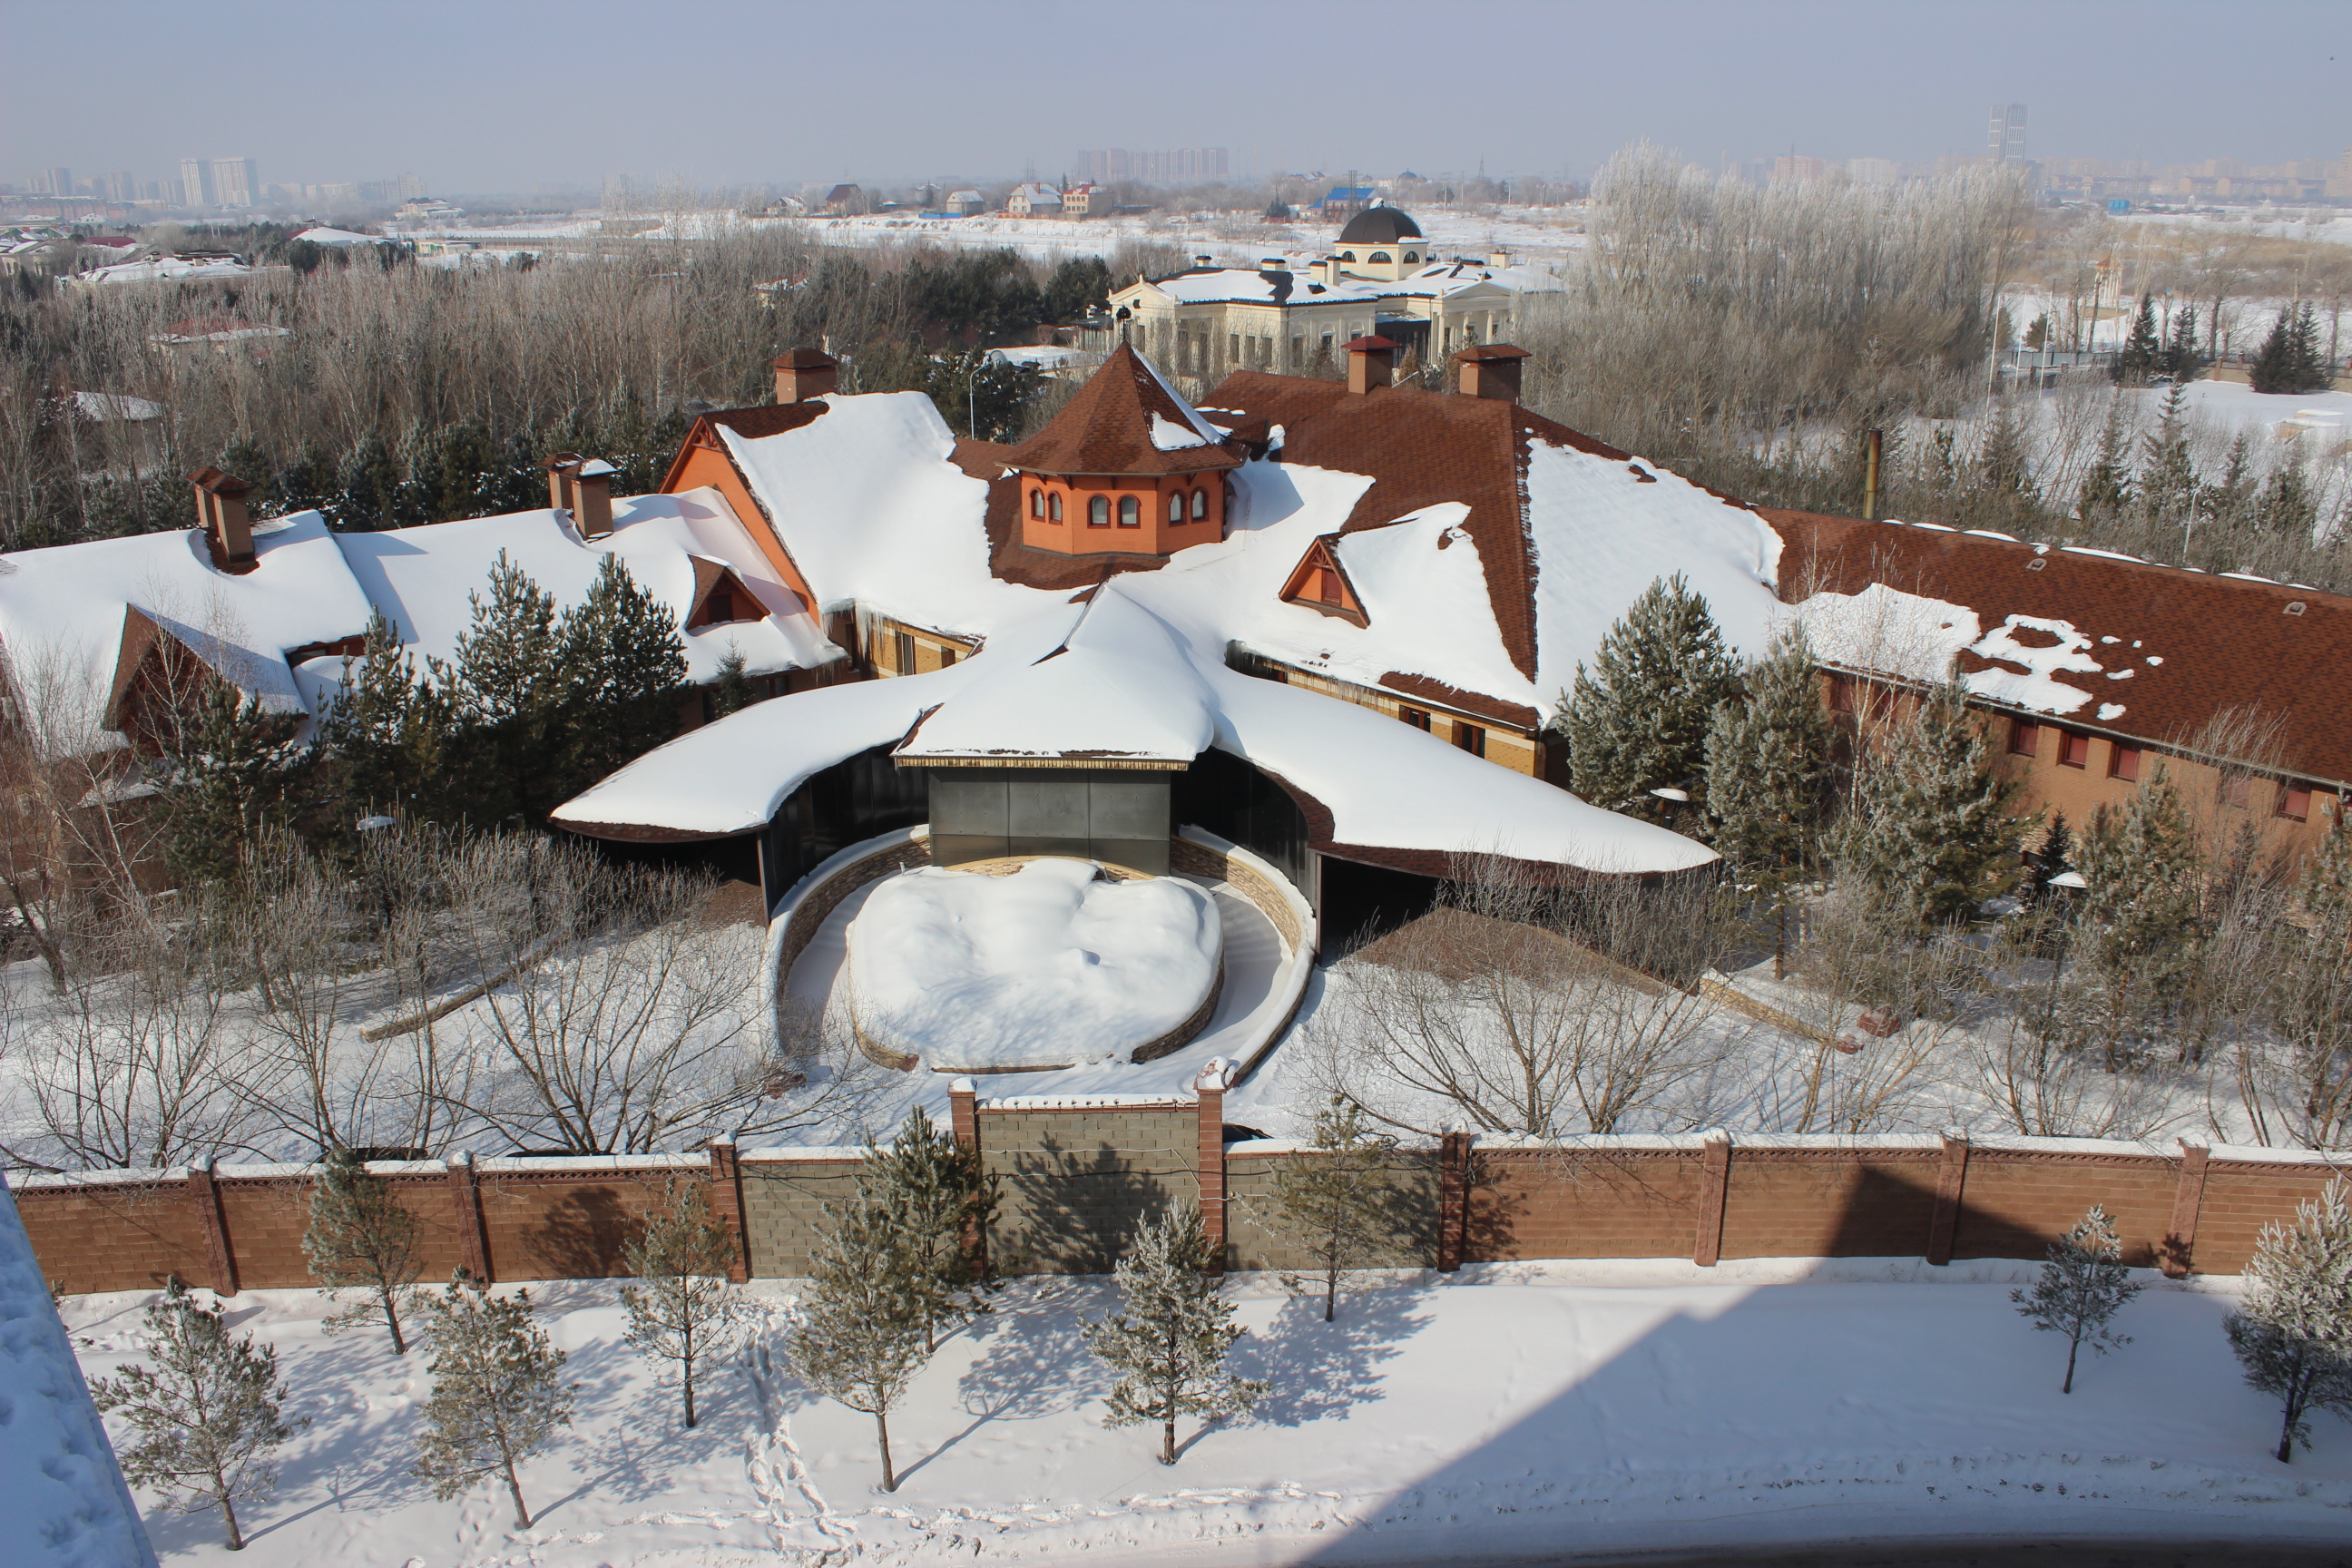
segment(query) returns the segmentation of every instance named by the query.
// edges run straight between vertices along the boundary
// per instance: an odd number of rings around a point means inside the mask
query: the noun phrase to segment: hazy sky
[[[2352,141],[2352,5],[2291,0],[1983,3],[1667,0],[1355,0],[1351,3],[1066,0],[691,0],[686,4],[447,0],[0,0],[0,178],[21,182],[43,165],[163,178],[183,156],[254,156],[265,183],[370,179],[414,170],[436,192],[521,191],[621,174],[713,184],[1060,173],[1080,147],[1227,145],[1241,170],[1567,172],[1580,176],[1623,142],[1646,136],[1707,163],[1783,153],[1919,159],[1979,151],[1992,100],[2030,105],[2029,154],[2182,161],[2226,154],[2259,163],[2340,154]]]

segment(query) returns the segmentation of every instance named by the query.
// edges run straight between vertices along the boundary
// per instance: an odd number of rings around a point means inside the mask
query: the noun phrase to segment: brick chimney
[[[550,505],[552,509],[566,511],[573,510],[573,479],[583,461],[581,455],[571,452],[562,452],[551,457],[545,465],[549,482]]]
[[[1458,389],[1462,395],[1517,403],[1521,394],[1522,362],[1530,357],[1527,352],[1503,342],[1469,347],[1451,356],[1457,367]]]
[[[780,405],[795,405],[835,393],[837,384],[839,362],[819,350],[802,347],[779,355],[773,360],[775,403]]]
[[[583,540],[602,539],[614,530],[610,486],[615,468],[602,458],[582,462],[571,477],[573,521]]]
[[[247,498],[251,486],[217,468],[204,467],[189,477],[194,489],[199,527],[205,533],[215,566],[236,575],[250,573],[257,566]]]
[[[1394,341],[1374,334],[1352,340],[1346,346],[1349,365],[1348,384],[1350,395],[1363,395],[1375,389],[1388,386],[1391,382],[1397,345]]]

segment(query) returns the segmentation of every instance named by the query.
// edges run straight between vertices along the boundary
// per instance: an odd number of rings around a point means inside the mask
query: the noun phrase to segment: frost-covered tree
[[[530,1528],[530,1516],[520,1488],[517,1468],[569,1425],[576,1385],[562,1380],[567,1357],[535,1320],[527,1290],[499,1299],[461,1268],[446,1290],[424,1297],[433,1341],[432,1393],[425,1406],[416,1474],[431,1482],[437,1500],[459,1495],[483,1478],[503,1478],[509,1489],[520,1528]]]
[[[1569,745],[1573,789],[1593,804],[1656,820],[1665,815],[1664,804],[1648,793],[1657,787],[1703,786],[1707,737],[1715,709],[1738,690],[1738,670],[1704,598],[1679,574],[1653,583],[1604,637],[1590,671],[1580,661],[1560,720]]]
[[[1313,1259],[1313,1268],[1285,1279],[1296,1289],[1304,1279],[1320,1285],[1326,1322],[1334,1321],[1339,1283],[1345,1272],[1376,1264],[1393,1257],[1407,1222],[1399,1210],[1399,1193],[1393,1182],[1396,1139],[1368,1125],[1363,1107],[1337,1095],[1317,1115],[1309,1140],[1276,1167],[1274,1227]]]
[[[1266,1391],[1265,1383],[1232,1376],[1223,1371],[1227,1352],[1244,1331],[1232,1321],[1233,1305],[1223,1297],[1197,1208],[1187,1207],[1142,1225],[1116,1269],[1121,1309],[1085,1326],[1086,1343],[1118,1378],[1108,1397],[1105,1426],[1115,1428],[1157,1421],[1162,1427],[1161,1464],[1176,1463],[1176,1422],[1189,1413],[1208,1421],[1249,1410]]]
[[[2187,528],[2193,522],[2199,492],[2198,476],[2187,437],[2186,382],[2176,382],[2161,407],[2157,428],[2147,435],[2138,490],[2140,509],[2152,522]]]
[[[138,1437],[121,1456],[123,1473],[134,1484],[153,1488],[190,1512],[214,1507],[222,1515],[230,1551],[242,1550],[245,1542],[235,1506],[238,1501],[266,1496],[277,1484],[276,1451],[309,1421],[284,1414],[289,1393],[279,1374],[275,1347],[257,1344],[251,1335],[230,1336],[218,1308],[205,1309],[175,1277],[162,1298],[145,1310],[144,1348],[151,1362],[127,1365],[116,1375],[90,1380],[91,1397],[101,1413],[120,1414]]]
[[[2134,1025],[2174,1005],[2189,971],[2201,925],[2198,878],[2202,865],[2197,836],[2168,770],[2161,764],[2119,812],[2102,804],[2080,843],[2076,861],[2090,886],[2083,895],[2084,954],[2096,981],[2101,1002],[2102,1043],[2110,1067],[2120,1064]]]
[[[897,1480],[887,1419],[929,1356],[929,1329],[937,1315],[936,1285],[901,1224],[883,1205],[864,1193],[826,1215],[811,1264],[811,1288],[801,1302],[801,1321],[793,1339],[792,1362],[804,1382],[841,1405],[875,1416],[884,1490],[896,1491]]]
[[[1745,699],[1717,705],[1706,745],[1708,809],[1716,822],[1712,842],[1770,914],[1774,926],[1776,978],[1786,969],[1788,891],[1818,868],[1821,829],[1832,801],[1832,749],[1836,733],[1817,689],[1813,654],[1801,628],[1793,626],[1776,638],[1767,655],[1747,671]]]
[[[1931,691],[1891,734],[1883,749],[1860,760],[1855,813],[1839,848],[1845,868],[1862,875],[1921,931],[1973,919],[1985,900],[2005,894],[2021,878],[2017,847],[2033,822],[2011,816],[2006,806],[2017,785],[1994,774],[1988,738],[1965,708],[1965,692],[1955,679]]]
[[[2113,1319],[2143,1288],[2120,1262],[2120,1241],[2102,1205],[2095,1205],[2064,1237],[2048,1248],[2047,1260],[2030,1292],[2012,1289],[2011,1300],[2037,1330],[2066,1334],[2070,1352],[2061,1394],[2070,1394],[2080,1349],[2086,1343],[2099,1355],[2129,1343],[2131,1339],[2112,1330]]]
[[[2274,1223],[2265,1227],[2245,1271],[2246,1289],[2241,1306],[2224,1321],[2229,1340],[2251,1387],[2282,1400],[2283,1426],[2276,1458],[2291,1463],[2294,1445],[2310,1446],[2308,1413],[2325,1408],[2352,1416],[2352,1193],[2340,1176],[2315,1200],[2300,1204],[2294,1226]]]
[[[402,1315],[423,1268],[417,1218],[393,1196],[389,1183],[371,1174],[360,1156],[347,1148],[330,1151],[312,1189],[310,1223],[302,1243],[310,1271],[341,1305],[323,1324],[327,1333],[380,1321],[387,1327],[395,1354],[406,1354]]]
[[[623,1247],[624,1263],[637,1279],[619,1292],[629,1321],[625,1337],[648,1358],[673,1365],[682,1396],[684,1427],[696,1426],[695,1378],[698,1365],[725,1352],[740,1341],[747,1324],[746,1305],[730,1273],[740,1254],[734,1234],[711,1208],[705,1184],[673,1176],[638,1236]]]
[[[999,1203],[998,1182],[984,1170],[979,1152],[932,1123],[918,1106],[887,1150],[869,1143],[859,1182],[900,1233],[929,1286],[924,1297],[931,1310],[925,1326],[926,1349],[935,1349],[940,1326],[958,1324],[988,1310],[982,1291],[990,1281],[984,1252],[978,1245]]]
[[[2307,859],[2299,893],[2305,919],[2269,921],[2264,963],[2266,1018],[2287,1047],[2287,1103],[2294,1137],[2311,1149],[2336,1149],[2352,1142],[2352,825],[2340,805],[2319,847]]]

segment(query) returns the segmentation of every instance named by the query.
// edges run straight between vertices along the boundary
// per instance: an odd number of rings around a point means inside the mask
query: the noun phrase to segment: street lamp
[[[2045,886],[2063,890],[2064,916],[2062,920],[2059,942],[2045,1012],[2045,1037],[2054,1019],[2054,1009],[2073,921],[2073,905],[2074,894],[2090,887],[2087,879],[2078,871],[2069,868],[2051,877]]]

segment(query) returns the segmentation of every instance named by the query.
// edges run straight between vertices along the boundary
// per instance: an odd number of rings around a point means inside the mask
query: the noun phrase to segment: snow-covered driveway
[[[253,1545],[232,1560],[208,1519],[155,1515],[150,1525],[166,1561],[436,1568],[496,1563],[567,1568],[803,1562],[1060,1561],[1080,1554],[1164,1561],[1461,1561],[1474,1556],[1980,1531],[2215,1541],[2278,1534],[2344,1540],[2352,1519],[2352,1424],[2320,1416],[2315,1453],[2275,1463],[2276,1411],[2241,1385],[2220,1329],[2227,1288],[2151,1283],[2120,1322],[2137,1342],[2086,1367],[2071,1398],[2057,1392],[2064,1348],[2028,1329],[2005,1299],[2023,1266],[1848,1262],[1820,1268],[1752,1261],[1705,1273],[1680,1262],[1483,1267],[1447,1279],[1418,1275],[1349,1298],[1335,1326],[1265,1279],[1243,1280],[1241,1368],[1274,1384],[1255,1419],[1192,1440],[1172,1471],[1154,1463],[1155,1434],[1099,1426],[1101,1380],[1076,1331],[1108,1297],[1098,1281],[1044,1280],[1015,1285],[996,1315],[947,1342],[891,1423],[904,1483],[895,1496],[877,1491],[871,1419],[808,1396],[781,1366],[727,1372],[696,1435],[676,1432],[673,1404],[617,1341],[621,1315],[606,1283],[552,1285],[543,1296],[583,1387],[579,1429],[524,1477],[541,1522],[521,1533],[488,1488],[441,1505],[407,1476],[423,1368],[397,1366],[378,1339],[319,1337],[317,1300],[305,1291],[240,1296],[231,1317],[278,1344],[310,1429],[289,1449],[282,1490],[253,1510]],[[64,1310],[91,1373],[121,1364],[136,1298],[70,1298]]]

